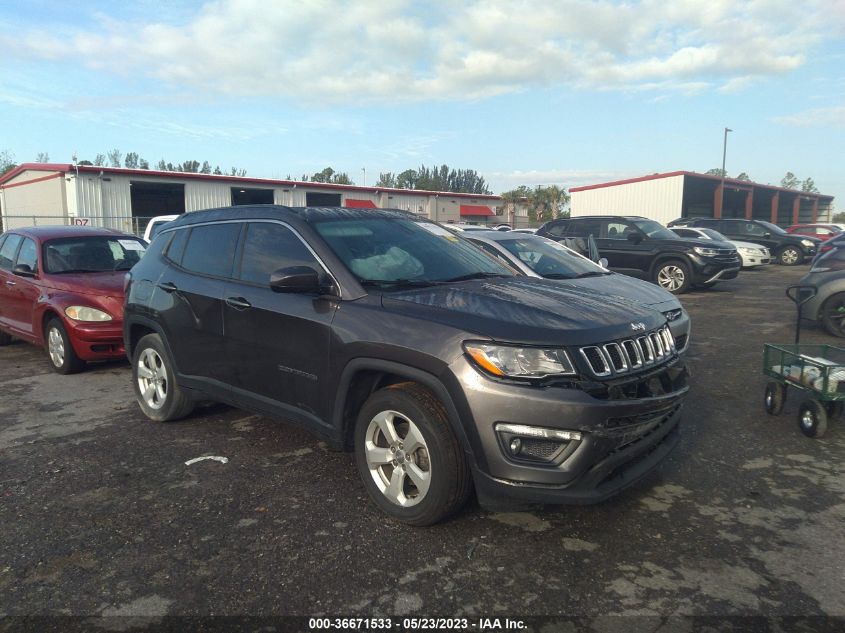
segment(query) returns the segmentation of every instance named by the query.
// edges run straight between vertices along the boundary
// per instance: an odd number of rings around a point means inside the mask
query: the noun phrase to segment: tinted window
[[[44,245],[43,260],[44,272],[55,274],[81,272],[110,272],[116,270],[128,270],[139,261],[146,249],[145,244],[137,238],[129,237],[88,236],[84,237],[61,238],[48,241]]]
[[[691,229],[673,228],[673,232],[677,234],[678,236],[688,238],[698,238],[701,236],[697,232]]]
[[[567,279],[590,275],[605,274],[606,271],[589,260],[573,252],[556,242],[539,237],[524,237],[526,238],[502,240],[498,242],[533,271],[544,277],[555,279]]]
[[[752,222],[740,222],[738,227],[733,229],[743,235],[761,237],[768,231],[762,226]]]
[[[22,237],[16,234],[10,234],[6,239],[0,248],[0,268],[10,270],[15,257],[16,252],[21,241]]]
[[[570,222],[568,229],[566,234],[570,236],[588,237],[591,233],[595,237],[599,237],[601,234],[601,229],[602,221],[599,219],[577,219]]]
[[[703,219],[696,222],[697,227],[709,228],[726,232],[735,232],[736,228],[732,222],[723,223],[719,220],[713,219]]]
[[[563,235],[566,230],[568,222],[560,222],[558,223],[552,223],[545,228],[545,232],[552,236],[559,237]]]
[[[28,265],[32,271],[37,271],[37,248],[35,242],[31,239],[25,238],[21,247],[17,260],[16,265]]]
[[[173,232],[172,238],[166,252],[166,257],[175,263],[180,264],[182,259],[190,229],[182,229]]]
[[[246,281],[264,284],[269,283],[271,273],[279,269],[294,266],[309,266],[321,272],[322,268],[301,240],[287,227],[274,223],[256,223],[248,224],[243,249],[239,278]]]
[[[607,230],[606,237],[610,239],[626,239],[628,233],[632,233],[632,228],[627,223],[616,221],[609,221],[607,224]]]
[[[189,270],[213,276],[227,277],[231,276],[232,272],[235,252],[241,227],[241,223],[227,223],[193,227],[182,258],[181,266]]]
[[[489,244],[483,242],[472,240],[470,237],[470,241],[489,255],[495,258],[499,262],[512,267],[512,263],[505,258],[496,248]]]

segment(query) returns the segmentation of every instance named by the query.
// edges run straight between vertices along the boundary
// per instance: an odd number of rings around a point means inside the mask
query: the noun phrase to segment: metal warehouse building
[[[499,196],[355,186],[283,180],[62,164],[30,163],[21,165],[0,177],[0,211],[4,228],[49,224],[76,224],[108,227],[141,234],[151,216],[176,214],[210,208],[254,204],[278,204],[292,206],[340,206],[364,208],[395,208],[410,211],[441,222],[469,222],[493,224],[506,221],[504,206]]]
[[[775,186],[684,171],[677,171],[570,189],[572,216],[612,214],[645,216],[664,224],[678,218],[710,217],[741,218],[766,220],[784,227],[792,224],[830,221],[833,196],[808,193]]]

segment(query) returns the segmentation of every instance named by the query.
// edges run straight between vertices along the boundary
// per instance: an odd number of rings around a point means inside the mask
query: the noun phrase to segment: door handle
[[[166,293],[170,293],[174,292],[178,289],[176,285],[170,282],[165,282],[157,284],[158,288],[166,292]]]
[[[247,300],[242,297],[228,297],[225,301],[226,304],[233,308],[240,310],[251,308],[252,306]]]

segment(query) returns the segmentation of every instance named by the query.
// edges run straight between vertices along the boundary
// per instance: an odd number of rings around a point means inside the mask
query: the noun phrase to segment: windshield
[[[699,229],[701,233],[709,237],[710,239],[718,241],[729,241],[727,237],[715,230],[706,228]]]
[[[46,242],[43,247],[44,272],[54,274],[87,272],[109,272],[119,270],[128,270],[139,261],[146,249],[144,243],[137,238],[125,237],[92,236],[55,239]]]
[[[526,236],[515,239],[496,240],[498,243],[534,272],[544,277],[555,279],[566,279],[597,274],[611,274],[588,259],[553,241],[540,237],[532,237]]]
[[[376,217],[378,218],[326,220],[313,223],[316,230],[335,253],[364,285],[381,285],[386,289],[397,288],[403,285],[431,285],[475,278],[506,276],[511,277],[514,273],[485,254],[466,240],[436,224],[408,219]]]
[[[776,225],[769,222],[763,221],[758,221],[759,224],[762,225],[769,231],[773,234],[783,235],[787,234],[785,230]]]
[[[655,239],[677,239],[678,236],[671,231],[660,224],[652,220],[642,219],[631,220],[639,229],[649,237]]]

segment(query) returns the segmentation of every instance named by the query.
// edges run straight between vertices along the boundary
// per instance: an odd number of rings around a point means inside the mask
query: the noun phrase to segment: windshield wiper
[[[544,278],[556,280],[569,279],[577,278],[575,275],[560,273],[550,273],[542,275]]]
[[[52,272],[49,274],[66,274],[83,273],[106,272],[108,271],[89,269],[66,269]]]
[[[475,272],[460,276],[443,280],[443,283],[450,283],[471,280],[477,279],[498,278],[503,278],[511,276],[502,273],[482,272]]]
[[[610,271],[588,271],[579,274],[574,277],[577,278],[581,278],[597,276],[601,276],[605,275],[610,274]]]
[[[359,282],[363,287],[384,286],[396,286],[419,287],[424,287],[441,284],[441,282],[435,280],[415,279],[397,279],[389,280],[367,279],[360,279]]]

